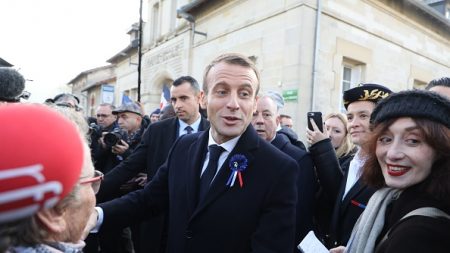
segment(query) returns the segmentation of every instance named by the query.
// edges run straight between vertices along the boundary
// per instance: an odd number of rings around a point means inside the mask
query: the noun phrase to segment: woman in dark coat
[[[352,142],[347,129],[348,123],[346,116],[340,113],[331,113],[326,115],[324,119],[325,127],[323,132],[317,130],[315,135],[308,138],[309,150],[314,163],[315,169],[323,171],[323,167],[333,167],[337,170],[347,170],[352,159],[356,151],[356,147]],[[317,237],[321,239],[325,243],[327,236],[330,225],[333,210],[335,202],[335,196],[330,196],[321,186],[316,195],[314,221],[314,231]]]
[[[392,95],[378,104],[371,116],[373,131],[373,136],[370,142],[370,156],[364,167],[362,176],[368,184],[379,189],[371,198],[367,207],[355,226],[346,249],[342,247],[335,248],[330,252],[374,252],[378,253],[425,252],[449,252],[450,248],[450,114],[450,101],[436,93],[425,91],[414,90],[401,92]]]

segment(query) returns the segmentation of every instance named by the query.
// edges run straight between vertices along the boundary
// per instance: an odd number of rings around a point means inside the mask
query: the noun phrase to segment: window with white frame
[[[130,99],[134,100],[132,101],[137,101],[138,94],[138,90],[137,88],[133,88],[129,90],[129,95]]]
[[[343,104],[342,97],[343,92],[351,88],[355,87],[361,83],[364,82],[365,68],[366,64],[352,59],[346,58],[344,56],[342,67],[342,74],[341,87],[340,100],[339,107],[341,112],[345,112],[345,108]]]
[[[159,2],[157,2],[153,5],[151,13],[151,22],[150,20],[151,28],[151,41],[155,41],[159,36],[160,29],[159,24],[160,8]]]

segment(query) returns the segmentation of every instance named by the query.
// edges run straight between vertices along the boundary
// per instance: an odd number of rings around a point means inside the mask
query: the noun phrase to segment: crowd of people
[[[170,104],[147,115],[138,101],[119,105],[99,104],[95,117],[85,118],[77,96],[67,93],[60,94],[40,104],[20,103],[27,95],[22,74],[11,68],[0,68],[0,134],[2,159],[0,165],[0,253],[29,252],[145,253],[222,252],[309,252],[297,246],[311,230],[329,252],[447,252],[450,246],[450,77],[433,79],[424,90],[391,91],[388,84],[365,83],[349,89],[342,94],[346,114],[335,111],[324,115],[323,124],[312,119],[302,133],[295,133],[293,118],[282,113],[285,100],[277,92],[269,91],[260,94],[260,73],[252,61],[241,54],[229,53],[218,56],[205,69],[202,85],[191,76],[179,76],[170,87]],[[298,139],[298,134],[306,138],[306,145]]]

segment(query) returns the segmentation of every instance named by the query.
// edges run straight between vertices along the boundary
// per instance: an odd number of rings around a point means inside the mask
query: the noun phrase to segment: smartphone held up
[[[311,129],[309,130],[314,131],[313,127],[311,123],[311,119],[313,119],[313,120],[321,132],[323,132],[323,126],[322,117],[322,113],[320,112],[309,112],[307,113],[307,117],[308,129]]]

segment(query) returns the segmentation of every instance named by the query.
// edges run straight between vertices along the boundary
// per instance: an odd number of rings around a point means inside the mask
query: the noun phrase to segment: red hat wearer
[[[83,164],[83,146],[81,136],[73,123],[57,112],[43,105],[14,104],[0,107],[0,223],[8,222],[34,215],[38,210],[53,207],[70,192],[79,178]]]

